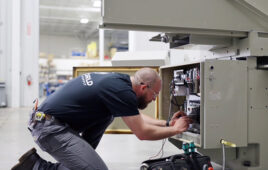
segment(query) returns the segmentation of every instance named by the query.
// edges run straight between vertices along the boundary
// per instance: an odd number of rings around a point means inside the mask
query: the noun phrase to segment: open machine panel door
[[[171,108],[171,113],[173,113],[177,110],[182,109],[189,116],[195,120],[186,133],[172,137],[181,141],[194,141],[197,146],[206,149],[221,148],[221,139],[232,142],[238,147],[247,146],[247,63],[244,61],[236,60],[208,60],[203,62],[169,67],[161,67],[161,75],[163,79],[163,88],[160,100],[160,117],[168,118],[169,108]]]

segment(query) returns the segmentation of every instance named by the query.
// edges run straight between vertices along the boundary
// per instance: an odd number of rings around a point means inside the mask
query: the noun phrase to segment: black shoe
[[[40,159],[39,155],[36,153],[36,149],[34,148],[32,148],[32,149],[28,151],[19,158],[19,163],[14,166],[11,170],[29,170],[33,169],[33,167],[35,163],[38,159]]]

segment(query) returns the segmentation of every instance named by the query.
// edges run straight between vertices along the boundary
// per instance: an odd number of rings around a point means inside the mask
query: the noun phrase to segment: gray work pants
[[[67,169],[74,170],[108,170],[106,165],[90,144],[89,144],[67,125],[60,122],[52,116],[52,119],[36,123],[35,127],[30,131],[35,141],[43,151],[45,151],[58,161],[58,163],[54,163],[48,162],[42,159],[36,162],[33,169],[36,170],[69,170]]]

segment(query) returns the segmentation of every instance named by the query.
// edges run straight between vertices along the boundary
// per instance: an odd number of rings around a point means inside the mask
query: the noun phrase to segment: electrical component
[[[179,107],[182,107],[177,101],[176,97],[185,97],[183,105],[184,111],[193,121],[193,122],[189,127],[188,131],[194,133],[200,134],[200,81],[200,72],[198,67],[195,68],[187,69],[174,70],[173,73],[173,79],[171,83],[170,84],[170,95],[171,104],[173,104]],[[170,114],[169,118],[169,120],[171,116]]]

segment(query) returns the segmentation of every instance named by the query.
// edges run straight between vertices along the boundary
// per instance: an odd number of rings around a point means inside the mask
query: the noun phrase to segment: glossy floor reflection
[[[0,108],[0,146],[1,150],[0,155],[0,170],[7,170],[17,163],[19,157],[25,152],[34,146],[36,148],[39,155],[43,158],[50,161],[55,162],[53,158],[49,155],[41,150],[34,142],[30,134],[27,129],[27,124],[29,112],[31,108]],[[141,141],[137,139],[134,135],[104,135],[104,136],[99,145],[97,151],[106,163],[110,170],[138,170],[142,161],[147,160],[148,158],[157,154],[161,147],[163,141]],[[181,151],[167,141],[164,148],[164,156],[180,153]]]

